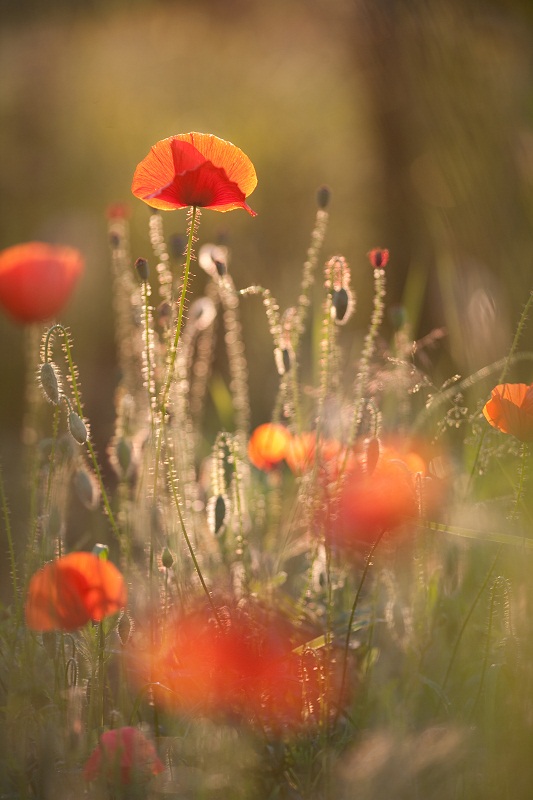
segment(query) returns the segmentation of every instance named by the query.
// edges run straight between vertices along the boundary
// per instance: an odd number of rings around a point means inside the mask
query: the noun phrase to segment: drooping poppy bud
[[[42,364],[39,371],[39,378],[41,386],[48,400],[57,406],[60,402],[60,392],[58,376],[54,365],[50,362]]]
[[[148,261],[144,258],[140,257],[135,261],[135,265],[134,265],[140,279],[143,283],[148,281],[149,277],[149,268]]]

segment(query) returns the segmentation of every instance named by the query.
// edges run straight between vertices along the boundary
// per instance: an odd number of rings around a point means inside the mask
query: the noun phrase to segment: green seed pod
[[[74,440],[80,444],[85,444],[88,437],[87,427],[82,419],[75,411],[71,411],[68,418],[69,430]]]
[[[57,406],[60,402],[60,397],[59,382],[55,367],[51,362],[45,362],[40,368],[39,377],[41,386],[48,400]]]

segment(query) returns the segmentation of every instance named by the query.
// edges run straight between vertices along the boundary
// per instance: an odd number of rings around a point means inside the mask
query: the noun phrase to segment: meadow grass
[[[242,285],[226,245],[201,242],[200,208],[191,208],[183,269],[177,269],[166,245],[162,213],[150,214],[151,259],[133,259],[126,216],[116,212],[108,222],[120,378],[115,399],[115,432],[106,453],[96,454],[84,412],[73,332],[58,324],[44,328],[41,349],[30,352],[43,392],[29,394],[26,424],[36,434],[27,454],[28,533],[21,557],[13,541],[9,500],[0,481],[3,526],[7,537],[13,598],[0,618],[1,797],[26,798],[369,798],[530,798],[533,776],[531,523],[529,427],[522,438],[490,425],[481,412],[494,386],[510,380],[518,363],[529,365],[533,355],[519,349],[532,297],[527,302],[508,358],[440,385],[420,342],[414,342],[406,315],[397,314],[388,341],[383,337],[387,272],[394,269],[394,254],[375,248],[367,258],[356,253],[359,280],[375,281],[371,319],[360,320],[347,259],[323,254],[329,194],[321,189],[311,241],[292,307],[282,312],[268,287]],[[251,404],[245,342],[255,333],[242,328],[241,304],[254,303],[267,322],[272,341],[263,358],[275,360],[279,378],[271,418],[257,431],[250,430]],[[128,603],[122,608],[100,567],[94,586],[83,571],[47,580],[37,600],[31,601],[36,573],[73,552],[93,550],[100,562],[116,564],[127,585]],[[143,744],[107,752],[101,739],[96,775],[85,766],[104,733],[133,729],[143,734]],[[192,298],[187,287],[199,240],[198,262],[206,274],[205,296]],[[96,593],[88,618],[79,624],[79,593]],[[212,437],[213,418],[229,420],[228,427]],[[34,605],[43,610],[48,622],[32,623]],[[367,330],[354,357],[354,330]]]

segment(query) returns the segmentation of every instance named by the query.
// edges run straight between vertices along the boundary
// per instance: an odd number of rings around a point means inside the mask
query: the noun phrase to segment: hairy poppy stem
[[[336,716],[334,722],[336,723],[340,714],[346,681],[349,648],[353,622],[361,593],[367,576],[368,571],[371,565],[373,556],[377,547],[384,535],[386,531],[382,529],[372,546],[368,554],[351,610],[350,617],[348,623],[344,648],[343,659],[343,664],[341,684],[339,695],[339,702]]]
[[[45,364],[49,359],[49,351],[52,334],[58,331],[63,337],[64,350],[66,355],[73,396],[78,415],[82,421],[83,417],[83,411],[75,366],[73,361],[69,336],[66,328],[60,324],[54,324],[47,332],[44,343],[44,354]],[[99,484],[103,503],[113,531],[121,547],[123,547],[123,537],[114,517],[105,487],[95,451],[88,436],[85,443],[89,452],[94,470]],[[70,406],[67,396],[63,394],[69,406]]]

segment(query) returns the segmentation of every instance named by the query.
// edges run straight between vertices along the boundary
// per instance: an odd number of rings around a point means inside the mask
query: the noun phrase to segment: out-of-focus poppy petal
[[[126,785],[145,782],[153,776],[163,772],[165,767],[159,758],[153,744],[135,727],[123,727],[105,732],[101,735],[99,743],[87,761],[84,768],[84,777],[86,781],[91,781],[101,778],[113,785]]]
[[[127,591],[123,577],[117,568],[110,562],[100,559],[96,555],[86,552],[76,552],[50,562],[33,575],[29,585],[25,611],[28,628],[39,631],[58,630],[70,631],[75,630],[91,620],[99,621],[123,608],[127,601]]]
[[[132,681],[144,685],[150,674],[157,683],[153,690],[156,701],[168,709],[213,715],[228,714],[275,729],[286,729],[320,722],[326,708],[332,711],[331,698],[338,700],[340,688],[338,662],[328,650],[312,657],[302,643],[302,630],[295,628],[285,616],[251,601],[244,605],[220,607],[220,625],[213,620],[210,611],[203,605],[187,614],[166,621],[168,626],[163,632],[161,645],[154,650],[151,642],[146,650],[136,648],[135,671],[129,672]],[[294,648],[299,638],[300,647]]]
[[[358,543],[372,543],[381,532],[393,530],[408,520],[419,515],[413,476],[404,462],[395,460],[382,460],[372,474],[354,474],[349,476],[344,486],[340,502],[339,523],[332,532],[332,539],[342,546],[349,547]]]
[[[248,456],[251,463],[259,469],[267,472],[284,459],[287,452],[287,449],[292,437],[288,430],[284,426],[274,423],[266,423],[257,427],[254,431],[250,439],[248,447]]]
[[[526,442],[533,441],[533,385],[519,384],[499,384],[492,390],[490,399],[483,408],[483,413],[488,422],[495,428],[504,433],[511,434],[521,441]]]
[[[22,323],[29,323],[47,320],[55,316],[61,311],[71,294],[75,284],[83,271],[84,261],[79,251],[71,247],[57,246],[39,242],[31,242],[8,248],[0,253],[0,303],[13,318]]]
[[[194,132],[173,136],[158,142],[136,168],[132,185],[132,193],[151,206],[163,210],[169,210],[194,205],[224,212],[242,207],[251,214],[256,215],[245,202],[245,198],[252,192],[257,183],[255,170],[250,160],[241,150],[231,143],[212,135]]]

